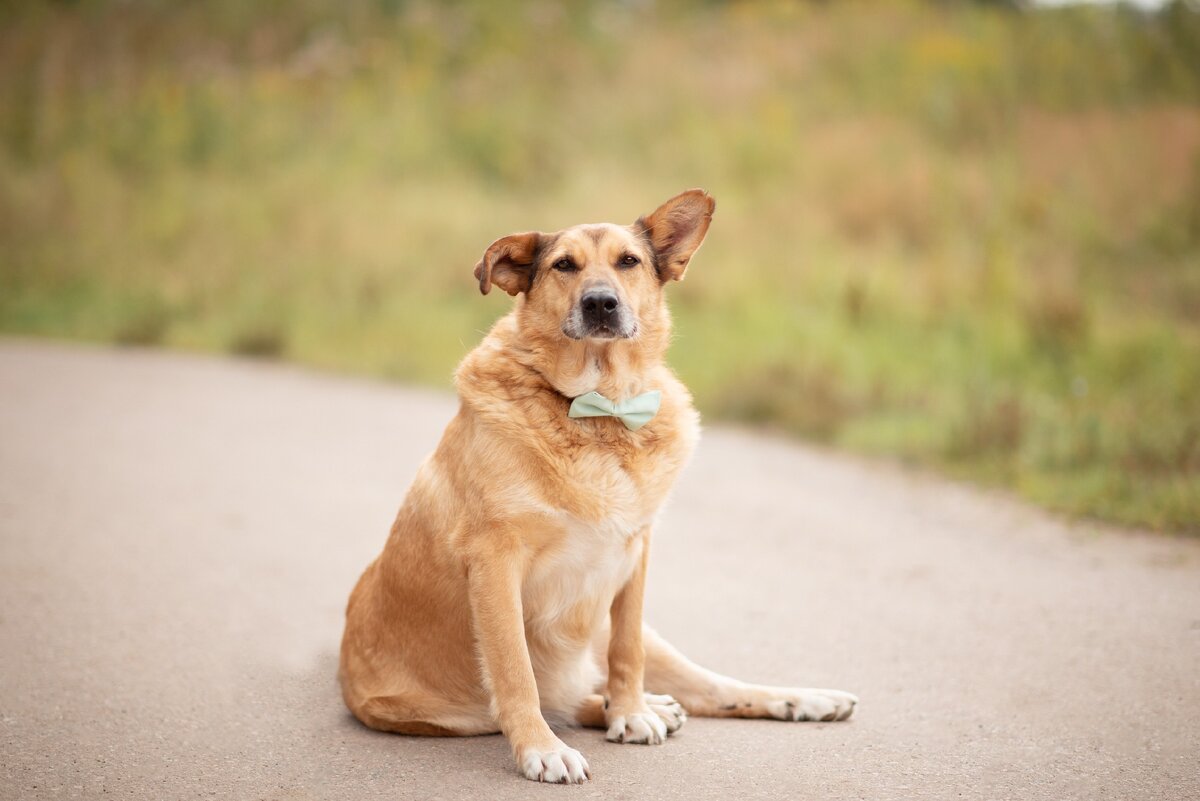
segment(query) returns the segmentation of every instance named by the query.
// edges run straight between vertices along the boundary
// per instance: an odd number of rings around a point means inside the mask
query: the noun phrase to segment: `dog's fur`
[[[697,441],[699,426],[689,393],[664,363],[670,327],[663,286],[682,276],[708,229],[715,203],[704,191],[690,189],[629,226],[581,225],[552,234],[519,233],[494,241],[474,270],[483,294],[494,285],[517,297],[514,307],[464,360],[455,376],[461,405],[435,452],[420,467],[381,555],[368,567],[350,597],[339,671],[345,703],[362,722],[374,729],[420,735],[506,734],[523,776],[541,781],[580,782],[590,776],[586,760],[555,735],[546,721],[606,728],[609,741],[659,744],[683,723],[687,715],[814,720],[845,719],[857,700],[840,691],[753,686],[696,667],[641,623],[650,526]],[[646,426],[631,432],[615,417],[569,419],[570,399],[594,390],[616,401],[660,389],[661,409]],[[599,291],[619,304],[602,322],[585,320],[584,301]]]

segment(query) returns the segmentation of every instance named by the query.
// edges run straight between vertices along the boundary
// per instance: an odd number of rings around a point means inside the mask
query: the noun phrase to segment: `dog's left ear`
[[[700,246],[708,230],[715,207],[715,200],[702,189],[691,189],[671,198],[649,215],[639,218],[634,227],[644,233],[655,251],[660,281],[682,280],[691,257]]]
[[[533,268],[541,242],[542,236],[538,231],[508,235],[497,240],[488,247],[482,259],[474,268],[474,275],[478,280],[481,293],[486,295],[494,284],[512,296],[528,291],[532,282]]]

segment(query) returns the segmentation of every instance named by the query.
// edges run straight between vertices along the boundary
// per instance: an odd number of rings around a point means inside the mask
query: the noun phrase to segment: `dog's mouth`
[[[630,339],[635,337],[638,329],[636,323],[615,328],[606,324],[600,324],[589,326],[585,328],[572,325],[570,320],[561,327],[563,335],[573,340],[596,339],[601,340]]]

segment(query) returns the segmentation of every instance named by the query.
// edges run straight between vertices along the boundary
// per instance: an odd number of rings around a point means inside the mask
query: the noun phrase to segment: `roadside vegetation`
[[[841,3],[265,2],[148,2],[0,3],[0,331],[284,358],[321,367],[447,386],[454,364],[508,306],[504,296],[479,297],[470,270],[493,237],[536,226],[549,230],[585,220],[630,221],[679,189],[703,185],[718,198],[717,220],[686,281],[672,288],[677,334],[671,357],[708,419],[746,420],[861,453],[880,454],[1006,488],[1060,512],[1171,532],[1200,532],[1200,14],[1179,2],[1152,16],[1119,6],[1019,12],[1001,4]]]

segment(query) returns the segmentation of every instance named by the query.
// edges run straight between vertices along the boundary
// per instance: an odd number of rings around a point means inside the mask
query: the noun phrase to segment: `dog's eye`
[[[568,257],[564,257],[554,262],[552,266],[556,270],[564,272],[574,272],[577,268],[573,260]]]
[[[640,260],[635,256],[631,254],[626,254],[618,262],[619,266],[624,267],[632,267],[640,263]]]

